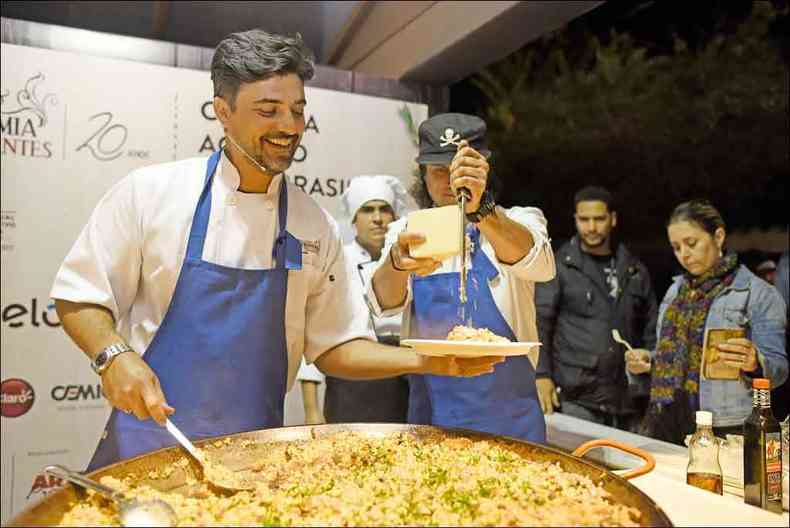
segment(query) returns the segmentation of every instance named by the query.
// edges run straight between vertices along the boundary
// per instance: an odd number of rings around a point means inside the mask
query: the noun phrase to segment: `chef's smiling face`
[[[295,74],[284,74],[249,83],[241,83],[233,105],[222,97],[214,97],[214,103],[216,114],[222,123],[226,134],[232,137],[244,150],[273,175],[285,171],[290,165],[305,129],[304,109],[306,104],[303,81]]]

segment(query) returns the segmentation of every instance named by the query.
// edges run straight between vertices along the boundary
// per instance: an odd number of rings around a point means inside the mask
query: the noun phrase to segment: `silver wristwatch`
[[[91,363],[92,368],[97,374],[101,375],[110,365],[115,357],[124,352],[133,352],[133,349],[125,343],[119,342],[108,346],[101,351]]]

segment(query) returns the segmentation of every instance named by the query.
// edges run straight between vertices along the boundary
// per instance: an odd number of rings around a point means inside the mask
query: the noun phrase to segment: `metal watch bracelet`
[[[116,357],[122,353],[128,352],[132,352],[133,350],[129,345],[123,342],[118,342],[108,346],[101,351],[91,363],[92,368],[96,374],[100,375],[107,370],[114,359]]]

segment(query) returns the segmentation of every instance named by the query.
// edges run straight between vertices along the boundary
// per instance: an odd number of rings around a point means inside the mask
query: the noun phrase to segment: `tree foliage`
[[[790,172],[788,157],[788,73],[780,52],[768,36],[769,26],[780,16],[787,16],[787,7],[779,11],[768,2],[756,2],[751,13],[733,32],[714,36],[703,45],[691,47],[677,35],[671,53],[655,54],[636,44],[628,33],[611,32],[605,39],[588,33],[582,42],[563,29],[497,63],[470,80],[486,97],[482,113],[487,122],[497,175],[505,182],[504,204],[535,204],[543,209],[550,221],[568,219],[552,225],[555,236],[571,236],[572,194],[583,185],[595,183],[609,187],[619,199],[621,233],[626,239],[659,240],[665,236],[663,225],[671,209],[681,201],[696,197],[711,198],[733,225],[786,224],[785,200]],[[765,207],[773,201],[778,207]]]

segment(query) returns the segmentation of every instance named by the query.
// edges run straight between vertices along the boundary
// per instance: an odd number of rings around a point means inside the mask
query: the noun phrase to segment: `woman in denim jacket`
[[[679,205],[672,213],[667,224],[668,236],[676,257],[685,270],[684,274],[675,278],[659,308],[656,351],[634,350],[626,355],[627,367],[634,374],[651,371],[650,405],[642,427],[643,434],[681,445],[686,435],[693,432],[695,410],[712,411],[714,430],[717,434],[742,433],[742,423],[752,409],[751,380],[756,377],[770,378],[772,388],[784,383],[788,374],[788,360],[785,348],[785,303],[777,291],[738,262],[737,254],[723,250],[726,234],[724,222],[719,212],[708,201],[691,201]],[[729,339],[718,346],[720,356],[727,364],[740,370],[740,380],[710,380],[700,375],[703,343],[707,328],[743,328],[747,337]]]

